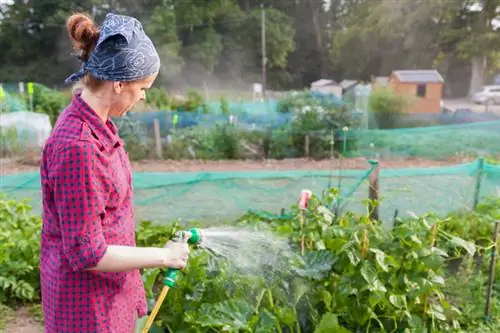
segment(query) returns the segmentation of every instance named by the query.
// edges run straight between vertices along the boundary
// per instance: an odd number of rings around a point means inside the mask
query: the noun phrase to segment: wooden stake
[[[158,119],[154,119],[154,133],[155,137],[156,149],[157,155],[159,159],[162,159],[162,148],[160,132],[159,120]]]
[[[379,175],[380,169],[378,161],[372,160],[369,163],[376,167],[371,173],[369,177],[369,192],[368,196],[370,200],[369,213],[370,218],[374,220],[379,220],[379,202],[378,204],[379,196]]]
[[[310,138],[308,134],[305,137],[304,147],[304,151],[305,157],[309,157],[310,153]]]
[[[496,221],[494,229],[493,238],[493,245],[491,250],[492,252],[489,270],[488,284],[487,289],[487,295],[485,311],[485,318],[487,322],[491,309],[491,302],[493,290],[493,285],[495,274],[496,259],[497,245],[497,241],[500,224],[500,222]]]

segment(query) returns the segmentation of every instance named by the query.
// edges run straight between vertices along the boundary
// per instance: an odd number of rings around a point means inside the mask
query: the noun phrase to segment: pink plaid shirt
[[[41,166],[41,175],[43,199],[43,224],[41,244],[40,276],[45,333],[132,333],[137,316],[147,315],[147,308],[144,288],[139,270],[124,272],[101,272],[85,270],[96,265],[105,253],[107,245],[122,245],[135,246],[135,231],[131,169],[127,154],[114,124],[109,119],[105,124],[76,93],[69,107],[59,116],[55,127],[43,150]]]

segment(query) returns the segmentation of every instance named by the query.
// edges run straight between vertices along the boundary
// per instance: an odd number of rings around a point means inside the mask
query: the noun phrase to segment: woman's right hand
[[[172,241],[168,241],[165,246],[166,254],[164,263],[165,267],[172,268],[183,269],[186,267],[189,254],[189,246],[186,240],[182,240],[181,242]]]

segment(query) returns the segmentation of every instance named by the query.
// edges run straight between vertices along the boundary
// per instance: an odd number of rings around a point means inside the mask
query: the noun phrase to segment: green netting
[[[0,113],[3,112],[17,112],[24,111],[26,110],[26,106],[23,100],[17,96],[13,95],[8,92],[4,89],[3,94],[0,99]]]
[[[176,219],[183,221],[197,220],[209,224],[232,220],[249,210],[266,212],[276,216],[297,202],[301,189],[311,189],[317,196],[330,187],[340,187],[341,197],[338,203],[342,211],[366,212],[366,201],[368,197],[369,177],[375,166],[369,167],[364,170],[310,171],[216,172],[194,173],[134,173],[134,191],[137,220],[170,221]],[[440,215],[457,210],[473,210],[477,190],[477,197],[479,201],[486,196],[496,195],[500,186],[500,166],[478,160],[473,162],[442,167],[394,169],[381,169],[379,175],[380,205],[379,211],[381,219],[390,223],[396,211],[399,217],[422,214],[431,212]],[[38,173],[27,173],[1,177],[0,192],[6,192],[12,199],[30,198],[36,212],[41,213],[40,182]]]
[[[146,219],[158,221],[170,221],[176,219],[185,221],[196,220],[210,224],[235,219],[245,212],[250,210],[267,212],[277,215],[281,214],[281,209],[287,209],[297,202],[302,189],[311,189],[315,194],[320,195],[331,186],[336,186],[341,178],[341,193],[346,196],[353,192],[362,179],[366,178],[368,170],[345,170],[336,172],[330,171],[276,171],[254,172],[217,172],[195,173],[149,173],[135,172],[133,184],[137,221]],[[40,180],[38,173],[25,173],[1,177],[0,186],[0,192],[6,192],[10,197],[18,199],[31,198],[31,203],[36,213],[41,213]]]
[[[410,128],[378,130],[354,130],[348,132],[347,137],[355,148],[351,151],[351,155],[366,156],[372,158],[385,158],[393,156],[404,157],[413,157],[433,159],[447,159],[459,156],[497,156],[500,151],[500,121],[485,121],[472,123]]]
[[[402,218],[429,213],[442,216],[453,211],[470,211],[474,208],[476,201],[481,202],[485,197],[497,196],[500,188],[500,166],[483,162],[479,159],[473,162],[444,167],[389,169],[382,170],[380,174],[380,218],[390,226],[395,215]],[[365,207],[363,203],[368,191],[368,184],[363,183],[349,199],[344,209],[355,211],[359,211]]]

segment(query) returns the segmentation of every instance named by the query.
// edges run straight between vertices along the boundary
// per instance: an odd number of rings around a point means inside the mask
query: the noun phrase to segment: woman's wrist
[[[171,260],[171,250],[167,248],[145,247],[134,247],[109,245],[104,256],[96,267],[91,268],[91,270],[106,271],[125,271],[134,269],[161,268],[167,267]]]
[[[161,248],[162,254],[162,255],[161,267],[168,267],[168,265],[170,261],[171,250],[168,248]]]

